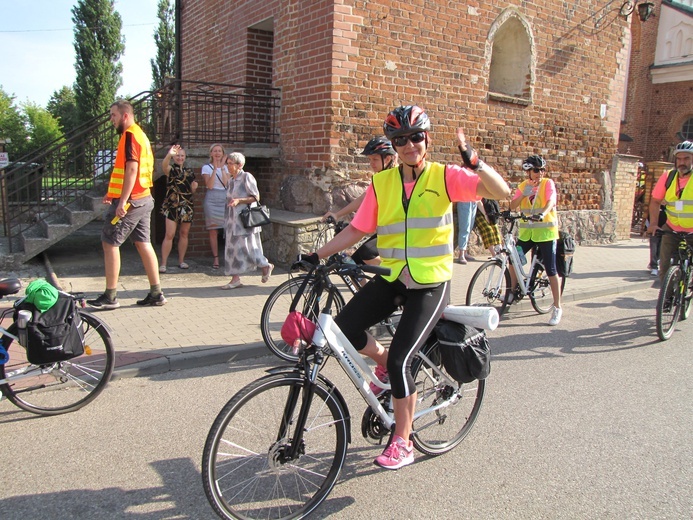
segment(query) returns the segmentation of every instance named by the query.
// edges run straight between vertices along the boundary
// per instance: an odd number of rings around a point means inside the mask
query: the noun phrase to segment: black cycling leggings
[[[420,289],[407,289],[401,281],[388,282],[378,275],[358,292],[347,304],[335,320],[337,324],[355,348],[359,351],[366,346],[367,340],[366,330],[389,316],[401,305],[403,309],[402,315],[389,349],[387,368],[389,374],[393,397],[400,399],[413,394],[416,390],[411,370],[411,363],[418,350],[423,346],[449,301],[450,289],[449,281],[432,288]]]

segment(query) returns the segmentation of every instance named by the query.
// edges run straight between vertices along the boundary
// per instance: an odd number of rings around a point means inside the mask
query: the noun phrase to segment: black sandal
[[[218,259],[219,259],[219,256],[214,256],[214,261],[212,267],[214,269],[219,269],[220,267]]]

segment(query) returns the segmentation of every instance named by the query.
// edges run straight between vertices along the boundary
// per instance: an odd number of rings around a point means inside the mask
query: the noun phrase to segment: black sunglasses
[[[546,169],[542,168],[533,168],[533,171],[536,173],[542,172]]]
[[[419,143],[425,140],[426,136],[425,132],[417,132],[412,134],[408,135],[393,137],[392,141],[393,144],[398,147],[402,147],[406,145],[409,140],[413,143]]]

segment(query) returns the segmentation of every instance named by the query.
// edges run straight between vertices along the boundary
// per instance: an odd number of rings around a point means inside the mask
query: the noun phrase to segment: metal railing
[[[106,113],[72,131],[69,136],[60,138],[37,151],[10,164],[0,174],[3,232],[9,238],[10,252],[21,251],[20,235],[43,236],[43,223],[62,220],[66,208],[79,209],[82,204],[81,200],[91,191],[93,195],[103,195],[115,157],[119,136]],[[274,145],[278,144],[277,119],[280,99],[278,90],[252,88],[233,85],[182,81],[172,81],[169,85],[155,92],[143,92],[131,99],[135,113],[135,119],[149,137],[155,153],[177,142],[190,146],[220,142],[226,144],[259,144]]]

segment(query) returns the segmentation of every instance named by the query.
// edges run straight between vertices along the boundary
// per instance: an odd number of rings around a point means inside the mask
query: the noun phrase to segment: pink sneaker
[[[374,463],[386,469],[395,470],[407,465],[411,464],[414,460],[413,445],[409,445],[409,443],[399,436],[394,436],[392,441],[380,456],[375,459]]]
[[[383,383],[389,383],[389,376],[386,368],[379,364],[378,363],[374,372],[377,379]],[[371,390],[375,395],[376,397],[380,395],[385,391],[371,382],[369,385]]]

